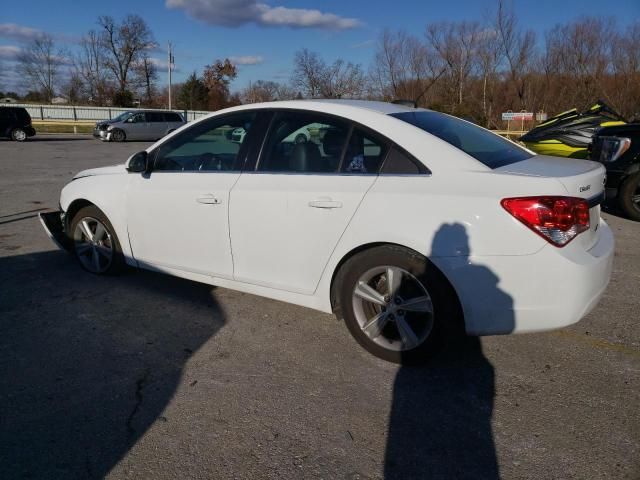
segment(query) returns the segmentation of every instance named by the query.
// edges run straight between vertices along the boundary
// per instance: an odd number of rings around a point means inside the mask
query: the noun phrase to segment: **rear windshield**
[[[13,108],[16,120],[23,123],[28,124],[32,121],[29,114],[26,109],[22,108]]]
[[[411,124],[445,141],[468,154],[488,167],[493,169],[531,158],[532,154],[512,142],[505,139],[473,124],[442,113],[430,111],[416,111],[391,114],[393,116]]]

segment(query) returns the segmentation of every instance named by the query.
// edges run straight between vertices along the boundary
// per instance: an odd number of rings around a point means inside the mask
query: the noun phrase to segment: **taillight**
[[[506,198],[501,201],[503,208],[518,220],[552,244],[559,247],[565,246],[579,234],[589,229],[590,223],[589,206],[586,200],[580,198],[557,196],[540,196],[536,197]]]

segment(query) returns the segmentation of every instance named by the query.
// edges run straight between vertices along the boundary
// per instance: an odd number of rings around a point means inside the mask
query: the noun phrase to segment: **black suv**
[[[32,125],[31,117],[25,108],[21,107],[16,107],[0,106],[0,137],[7,137],[17,141],[24,141],[29,137],[34,136],[36,132]]]
[[[607,198],[617,198],[618,203],[625,214],[636,221],[640,221],[640,122],[600,128],[593,137],[591,146],[590,159],[603,163],[607,172]]]

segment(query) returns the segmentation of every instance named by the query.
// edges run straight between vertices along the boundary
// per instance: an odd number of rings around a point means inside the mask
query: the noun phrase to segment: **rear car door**
[[[245,144],[231,141],[226,134],[233,129],[241,127],[249,131],[254,115],[251,111],[208,119],[177,135],[162,144],[150,154],[153,158],[153,168],[150,174],[132,175],[127,200],[128,224],[129,237],[134,257],[140,262],[158,267],[171,268],[204,275],[212,275],[231,279],[233,271],[228,225],[229,192],[240,175],[240,169],[245,157]]]
[[[185,123],[180,115],[174,112],[164,112],[165,122],[166,122],[167,130],[168,131],[174,130],[181,127]]]
[[[167,131],[167,124],[163,112],[146,112],[146,130],[147,140],[156,140],[163,137]]]
[[[263,143],[256,169],[243,172],[231,193],[229,214],[235,280],[306,294],[313,294],[332,252],[367,191],[376,180],[379,166],[386,151],[385,144],[379,144],[377,150],[368,144],[365,153],[365,140],[347,120],[317,113],[300,111],[282,111],[275,114]],[[309,131],[308,138],[304,140],[295,132]]]

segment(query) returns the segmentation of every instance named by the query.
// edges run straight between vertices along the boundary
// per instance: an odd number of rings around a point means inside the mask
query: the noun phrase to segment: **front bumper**
[[[103,130],[95,129],[93,131],[93,136],[101,140],[107,140],[107,134],[108,134],[107,130]]]
[[[64,213],[60,211],[52,211],[50,212],[39,213],[39,219],[46,233],[56,246],[62,250],[71,251],[72,247],[72,241],[67,235],[64,228]]]

